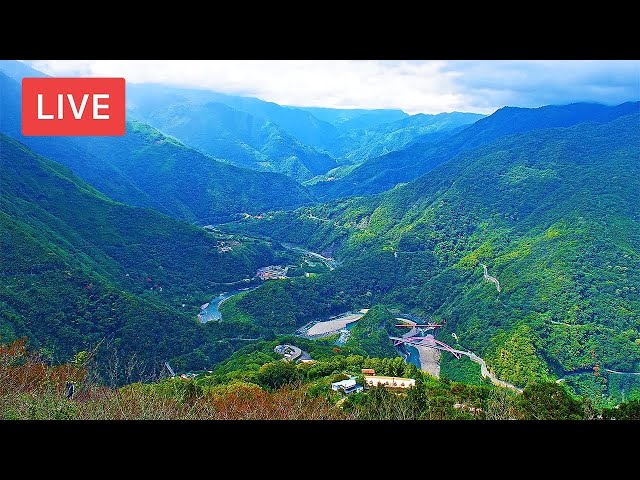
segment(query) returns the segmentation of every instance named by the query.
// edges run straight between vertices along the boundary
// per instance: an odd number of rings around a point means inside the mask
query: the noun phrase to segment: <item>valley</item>
[[[120,137],[24,137],[21,128],[21,78],[44,75],[22,62],[2,60],[0,68],[0,379],[14,368],[2,358],[54,372],[57,365],[91,378],[90,392],[108,386],[116,397],[126,392],[146,398],[170,398],[178,404],[224,398],[215,409],[248,408],[241,399],[269,402],[314,405],[322,418],[390,418],[555,418],[544,399],[562,397],[565,418],[581,418],[592,410],[613,418],[625,402],[640,400],[640,102],[542,104],[534,108],[502,105],[491,113],[452,110],[411,114],[395,108],[330,108],[285,105],[250,96],[157,83],[127,82],[127,133]],[[379,376],[414,379],[419,387],[402,396],[365,385],[363,371],[376,370]],[[287,362],[274,348],[289,344],[308,354]],[[365,387],[351,394],[331,386],[345,380]]]

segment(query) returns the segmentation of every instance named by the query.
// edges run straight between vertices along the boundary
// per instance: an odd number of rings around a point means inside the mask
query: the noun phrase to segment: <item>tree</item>
[[[640,420],[640,400],[631,400],[631,401],[622,403],[616,408],[608,408],[603,410],[603,418],[611,420],[615,419],[618,420]]]
[[[521,399],[521,405],[525,419],[546,420],[574,420],[583,419],[585,411],[582,402],[573,398],[563,385],[551,382],[530,383],[524,390]]]
[[[291,384],[301,380],[302,376],[294,364],[283,360],[267,363],[261,367],[257,375],[256,379],[261,386],[270,389],[277,389],[287,384]]]

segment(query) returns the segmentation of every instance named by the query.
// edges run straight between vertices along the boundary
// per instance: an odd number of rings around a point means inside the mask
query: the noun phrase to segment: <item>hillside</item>
[[[573,396],[565,386],[550,382],[530,384],[520,395],[487,385],[467,385],[445,379],[437,380],[398,359],[332,353],[328,345],[307,341],[300,343],[295,338],[281,337],[271,342],[262,341],[242,349],[212,371],[203,372],[192,378],[157,378],[152,382],[131,384],[116,388],[97,384],[92,380],[93,366],[91,357],[60,365],[49,365],[33,355],[19,342],[0,346],[0,419],[61,420],[169,420],[187,419],[210,420],[321,420],[325,419],[396,420],[635,420],[640,419],[640,404],[637,391],[632,392],[630,399],[611,408],[595,408],[591,400]],[[362,368],[374,369],[377,375],[400,376],[415,379],[415,386],[400,395],[384,388],[369,388],[347,395],[331,388],[333,382],[354,378],[361,386],[364,382]],[[309,363],[284,362],[274,351],[275,345],[292,342],[311,352],[315,360]],[[71,399],[66,396],[68,379],[76,384]]]
[[[358,163],[394,151],[401,150],[419,138],[423,144],[444,139],[452,135],[463,127],[472,123],[484,117],[483,115],[470,113],[453,112],[434,115],[419,114],[403,118],[394,122],[374,125],[367,128],[354,129],[339,137],[332,143],[326,149],[343,164]]]
[[[282,173],[299,181],[303,181],[336,167],[336,161],[329,156],[299,142],[280,127],[270,121],[230,107],[221,103],[210,102],[200,105],[183,103],[167,105],[163,108],[158,108],[148,113],[140,109],[130,109],[132,115],[152,125],[162,131],[216,158],[223,159],[231,164],[256,170]]]
[[[300,142],[315,147],[320,147],[328,140],[338,135],[336,127],[327,122],[320,120],[307,111],[293,107],[282,106],[272,102],[267,102],[257,98],[231,95],[205,90],[170,87],[162,85],[148,84],[129,84],[127,88],[127,99],[129,112],[136,117],[142,119],[150,119],[177,106],[189,108],[201,106],[210,103],[216,103],[223,104],[235,110],[246,113],[276,125]]]
[[[434,134],[432,139],[445,137],[444,133],[479,119],[482,115],[455,112],[436,115],[408,115],[400,110],[378,110],[311,108],[286,107],[254,98],[229,95],[209,91],[184,89],[152,85],[132,85],[128,86],[127,95],[128,111],[132,116],[205,152],[237,165],[258,170],[279,172],[301,181],[325,174],[339,165],[358,163],[381,154],[401,149],[423,134]]]
[[[4,342],[27,335],[31,347],[56,361],[67,360],[79,351],[93,349],[103,340],[104,352],[117,353],[123,361],[138,358],[137,373],[161,368],[163,362],[172,358],[183,368],[203,367],[222,359],[233,351],[232,345],[216,340],[238,334],[231,328],[198,324],[195,318],[199,305],[216,293],[228,288],[223,284],[252,277],[257,267],[273,263],[278,255],[267,243],[234,237],[232,252],[218,249],[219,239],[201,229],[149,210],[127,206],[110,200],[61,165],[39,156],[17,141],[0,134],[0,306],[0,334]]]
[[[605,122],[626,115],[639,112],[639,102],[629,102],[613,107],[596,104],[581,103],[559,106],[547,106],[533,109],[505,107],[491,115],[478,121],[454,135],[432,144],[427,136],[422,143],[419,136],[406,148],[369,159],[342,178],[326,182],[320,182],[314,185],[311,191],[317,198],[325,200],[343,197],[378,193],[392,188],[397,184],[411,181],[426,173],[460,153],[479,146],[488,144],[508,135],[545,128],[566,127],[585,122]]]
[[[0,131],[21,141],[37,152],[68,167],[76,174],[113,199],[136,206],[150,207],[179,219],[205,224],[228,220],[243,212],[254,214],[271,209],[287,209],[311,202],[308,193],[294,181],[285,176],[242,169],[218,161],[187,146],[147,125],[136,122],[127,122],[127,134],[123,137],[25,137],[21,136],[20,101],[20,85],[0,72],[0,111]]]
[[[342,109],[315,107],[298,107],[302,110],[309,112],[322,121],[332,124],[342,134],[346,133],[352,130],[369,128],[393,122],[407,118],[409,115],[402,110],[384,109]]]
[[[413,182],[377,196],[346,200],[289,213],[275,213],[266,218],[235,223],[234,230],[300,244],[343,261],[343,266],[322,278],[308,282],[305,288],[322,293],[316,311],[342,298],[344,308],[363,308],[381,302],[448,322],[440,334],[449,339],[455,331],[462,345],[484,356],[499,376],[522,386],[532,379],[558,378],[574,373],[579,381],[567,380],[575,389],[607,389],[603,368],[626,372],[640,371],[640,301],[637,293],[640,286],[640,138],[640,114],[623,116],[607,123],[582,123],[569,128],[542,129],[514,135],[462,153]],[[488,274],[498,279],[501,289],[483,278],[482,263],[488,266]],[[359,279],[366,287],[348,281],[334,282],[339,275]],[[370,288],[366,279],[377,278],[383,288]],[[365,263],[371,271],[361,276],[357,263]],[[293,283],[288,289],[282,284],[283,295],[295,295]]]

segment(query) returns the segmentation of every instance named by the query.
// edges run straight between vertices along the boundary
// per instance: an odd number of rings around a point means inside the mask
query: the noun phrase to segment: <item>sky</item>
[[[453,61],[313,60],[38,60],[25,62],[51,76],[123,76],[128,83],[157,83],[175,86],[202,88],[230,94],[251,96],[283,105],[341,108],[377,108],[400,109],[410,114],[460,111],[490,114],[504,106],[535,107],[552,104],[565,104],[582,101],[614,104],[640,100],[640,60],[457,60]]]

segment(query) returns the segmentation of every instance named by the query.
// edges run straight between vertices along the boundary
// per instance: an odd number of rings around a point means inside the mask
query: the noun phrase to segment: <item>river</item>
[[[211,321],[221,321],[222,315],[219,309],[220,304],[233,296],[258,288],[261,285],[253,287],[246,287],[244,288],[222,293],[211,300],[206,308],[202,309],[198,315],[198,318],[202,324]]]
[[[422,369],[419,352],[415,347],[405,344],[405,349],[409,356],[404,358],[406,363],[415,365],[418,369]]]

